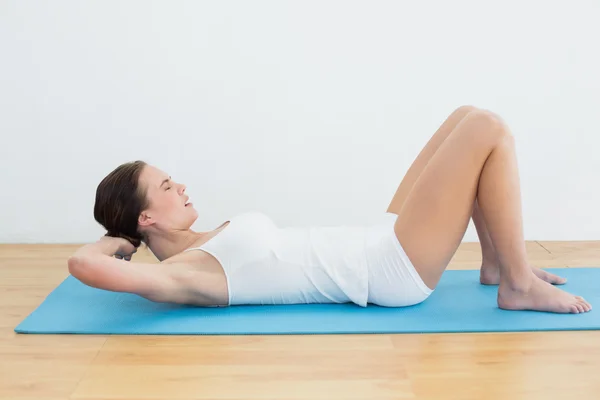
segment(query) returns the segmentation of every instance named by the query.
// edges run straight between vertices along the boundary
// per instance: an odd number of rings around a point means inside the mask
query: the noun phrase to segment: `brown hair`
[[[145,190],[139,182],[140,175],[147,162],[137,160],[120,165],[103,179],[97,187],[94,209],[94,219],[108,231],[106,236],[119,237],[129,240],[136,248],[140,246],[142,241],[147,242],[145,238],[138,230],[138,218],[141,212],[149,206]]]

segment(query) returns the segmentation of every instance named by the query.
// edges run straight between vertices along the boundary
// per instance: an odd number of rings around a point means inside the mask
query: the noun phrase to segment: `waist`
[[[365,306],[368,295],[368,274],[365,248],[366,230],[362,228],[349,229],[345,227],[307,228],[282,228],[276,232],[270,249],[254,259],[231,264],[225,270],[228,281],[231,304],[271,304],[318,303],[334,302],[339,303],[352,302]]]

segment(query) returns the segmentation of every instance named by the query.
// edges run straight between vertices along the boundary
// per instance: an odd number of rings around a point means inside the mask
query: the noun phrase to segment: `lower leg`
[[[503,309],[520,310],[524,309],[565,313],[576,313],[589,311],[592,307],[583,299],[565,292],[536,277],[527,262],[527,257],[523,235],[521,198],[519,176],[513,135],[506,135],[489,155],[481,172],[477,193],[477,200],[483,218],[486,222],[490,238],[494,245],[499,263],[500,283],[498,291],[498,305]]]
[[[499,263],[495,248],[491,239],[477,200],[476,200],[474,204],[472,217],[480,242],[482,257],[482,267],[493,266],[498,266]]]
[[[500,262],[497,255],[496,250],[491,239],[479,205],[476,199],[473,210],[472,217],[480,242],[482,257],[482,264],[480,270],[480,283],[487,285],[498,285],[500,282]],[[558,285],[566,283],[566,278],[561,277],[536,267],[531,266],[531,269],[537,277],[549,283]]]

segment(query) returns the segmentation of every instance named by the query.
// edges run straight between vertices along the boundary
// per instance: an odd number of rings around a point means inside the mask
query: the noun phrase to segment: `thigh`
[[[412,163],[398,187],[388,207],[387,211],[398,215],[403,205],[414,184],[428,163],[440,146],[459,122],[471,112],[478,110],[472,106],[461,106],[452,112],[429,140]]]
[[[465,117],[456,127],[438,149],[420,175],[409,194],[394,226],[395,233],[410,260],[428,287],[434,288],[459,245],[467,228],[477,191],[480,174],[487,158],[501,137],[503,127],[497,119],[485,112],[474,111]]]

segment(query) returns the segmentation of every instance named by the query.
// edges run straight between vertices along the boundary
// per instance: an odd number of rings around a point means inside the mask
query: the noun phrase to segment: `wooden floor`
[[[69,399],[262,399],[512,399],[600,399],[600,331],[484,334],[444,334],[257,336],[157,336],[16,335],[13,330],[67,275],[65,260],[78,245],[0,245],[0,399],[62,400]],[[527,242],[531,264],[543,267],[600,266],[600,242]],[[480,252],[478,243],[465,243],[453,259],[451,268],[479,268]],[[137,259],[152,260],[148,254],[136,254]]]

